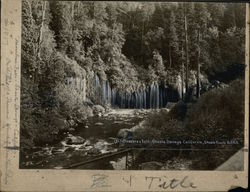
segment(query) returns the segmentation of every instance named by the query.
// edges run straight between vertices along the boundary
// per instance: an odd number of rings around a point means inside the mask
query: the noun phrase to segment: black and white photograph
[[[60,1],[22,0],[21,49],[20,128],[19,169],[70,169],[93,170],[138,170],[199,171],[213,170],[220,171],[244,171],[244,155],[243,151],[245,140],[244,120],[245,112],[245,73],[246,3],[189,2],[89,1]]]

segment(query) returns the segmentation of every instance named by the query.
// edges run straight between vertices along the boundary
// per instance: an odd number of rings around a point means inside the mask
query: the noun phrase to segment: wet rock
[[[99,140],[98,142],[94,144],[94,147],[100,150],[105,149],[106,150],[108,145],[111,145],[109,143],[104,140]]]
[[[105,108],[100,105],[94,105],[93,108],[93,113],[95,116],[99,116],[103,114],[104,112],[105,114]]]
[[[76,150],[72,147],[68,147],[70,148],[66,148],[65,152],[69,152],[70,153]]]
[[[100,122],[96,122],[98,123],[95,123],[95,125],[102,125],[104,124]]]
[[[52,151],[50,151],[54,154],[62,153],[66,151],[68,148],[52,148]]]
[[[84,143],[84,146],[90,146],[91,144],[90,140],[86,140]]]
[[[68,124],[71,126],[74,126],[75,125],[75,121],[72,119],[70,120],[68,120]]]
[[[220,86],[218,87],[223,89],[228,87],[230,86],[224,83],[220,83],[219,85]]]
[[[132,137],[133,134],[131,130],[129,129],[120,129],[117,135],[118,138],[130,139],[128,138]]]
[[[100,154],[100,150],[96,148],[91,148],[88,152],[88,154],[92,155],[96,155]]]
[[[66,140],[66,144],[70,145],[75,144],[83,144],[85,141],[85,139],[79,136],[70,136],[72,137],[67,137]]]
[[[168,108],[163,108],[162,107],[161,112],[169,112],[171,110]]]
[[[107,113],[112,111],[112,109],[110,104],[106,104],[105,107],[106,114]]]
[[[154,161],[150,162],[142,163],[140,166],[142,170],[160,170],[163,166],[163,164],[159,162]]]
[[[85,146],[87,147],[83,146],[86,151],[87,151],[93,148],[93,146],[89,145],[91,146]]]
[[[75,131],[75,128],[71,128],[73,127],[69,128],[70,133],[71,132]]]
[[[137,111],[135,112],[134,113],[135,116],[137,116],[141,114]]]
[[[122,121],[114,121],[113,124],[122,124],[124,122]]]
[[[101,154],[106,154],[110,152],[110,151],[106,149],[102,149],[101,151],[100,149]]]

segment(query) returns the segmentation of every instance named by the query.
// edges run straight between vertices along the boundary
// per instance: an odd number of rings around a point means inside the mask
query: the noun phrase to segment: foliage
[[[37,143],[41,142],[34,139],[40,134],[45,139],[52,140],[52,133],[62,129],[54,125],[50,127],[46,122],[53,124],[52,119],[59,119],[63,121],[67,119],[66,110],[72,114],[74,122],[78,116],[83,121],[91,112],[88,106],[80,100],[81,94],[72,88],[65,86],[65,79],[69,77],[76,78],[85,78],[87,82],[87,99],[92,99],[94,94],[93,85],[97,74],[101,82],[108,81],[113,89],[132,92],[144,89],[153,82],[167,86],[174,85],[176,80],[180,76],[182,67],[186,54],[183,50],[184,44],[184,12],[187,17],[189,57],[189,70],[196,70],[197,62],[197,49],[201,50],[200,62],[202,74],[217,78],[215,74],[219,74],[234,65],[244,62],[244,6],[240,5],[234,6],[230,4],[185,3],[147,2],[121,2],[49,1],[23,0],[22,11],[22,90],[21,97],[23,106],[28,105],[22,109],[21,122],[22,137]],[[164,134],[160,135],[160,130],[155,129],[155,136],[165,136],[175,127],[176,135],[179,130],[179,119],[170,117],[163,113],[158,117],[153,117],[166,124],[158,125],[156,121],[148,126],[157,127],[163,130]],[[213,115],[200,113],[206,125],[210,125],[210,118],[220,117],[223,109],[219,108]],[[223,97],[224,101],[230,99],[224,94],[215,92],[212,96],[218,98]],[[222,118],[229,120],[232,114],[228,110]],[[223,123],[217,121],[213,122],[220,127]],[[196,40],[199,32],[201,37],[200,41]],[[190,122],[192,125],[192,114],[190,114]],[[240,122],[232,122],[232,126]],[[236,74],[233,78],[237,78]],[[228,91],[228,95],[232,94]]]
[[[140,139],[154,139],[159,140],[166,139],[180,141],[184,140],[197,141],[217,141],[221,142],[236,141],[237,139],[238,144],[229,144],[231,143],[216,145],[185,145],[185,147],[190,149],[191,153],[185,153],[183,157],[188,157],[192,159],[192,168],[207,170],[214,169],[224,162],[239,149],[243,147],[244,141],[244,80],[235,80],[227,88],[216,88],[202,95],[196,103],[190,104],[186,104],[182,102],[177,103],[169,112],[163,111],[151,114],[143,124],[143,129],[137,129],[135,132],[135,138]],[[178,153],[168,151],[168,155],[164,152],[156,152],[154,158],[150,158],[157,161],[164,161],[164,157],[172,158],[182,154],[181,148]],[[151,152],[141,152],[138,157],[142,159],[153,155]],[[196,150],[198,149],[213,149],[209,150]],[[175,146],[175,149],[179,147],[181,146]],[[210,160],[206,161],[208,157]]]
[[[230,84],[230,86],[224,89],[220,89],[220,88],[212,90],[209,92],[204,94],[193,107],[189,110],[185,129],[190,132],[190,136],[194,139],[199,139],[203,140],[206,139],[210,140],[223,139],[230,139],[243,138],[244,118],[244,80],[236,80]]]
[[[183,102],[179,102],[177,105],[172,108],[169,112],[164,109],[162,111],[153,113],[149,115],[147,119],[143,125],[143,129],[137,129],[135,133],[135,137],[141,139],[141,138],[146,139],[157,139],[159,140],[164,139],[175,140],[179,140],[183,139],[184,134],[182,131],[182,127],[181,120],[184,118],[185,114],[185,105]]]
[[[191,147],[194,149],[193,154],[200,157],[193,161],[193,168],[198,169],[214,169],[230,157],[234,153],[243,146],[244,142],[244,80],[237,80],[232,82],[229,87],[222,89],[221,88],[215,89],[201,96],[201,97],[198,101],[188,112],[185,126],[185,130],[188,134],[191,140],[212,141],[226,141],[237,140],[238,144],[215,145],[193,146]],[[199,153],[194,151],[197,147],[202,148],[211,148],[214,150],[205,152],[201,151]],[[209,157],[210,161],[208,163],[207,158]],[[221,148],[226,149],[221,151]]]
[[[78,122],[82,122],[84,120],[89,116],[92,115],[92,112],[90,108],[85,104],[84,103],[82,94],[73,86],[75,85],[70,86],[64,85],[66,84],[60,84],[62,85],[58,85],[55,89],[56,93],[56,97],[57,105],[56,107],[60,109],[60,114],[62,114],[67,120],[71,120],[72,119]]]

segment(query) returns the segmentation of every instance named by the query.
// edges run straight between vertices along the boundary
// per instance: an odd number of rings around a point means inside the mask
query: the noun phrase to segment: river
[[[65,139],[55,145],[43,147],[38,147],[31,149],[24,149],[25,154],[21,158],[20,168],[31,169],[61,169],[69,167],[74,164],[95,159],[103,156],[107,154],[114,153],[118,151],[117,145],[114,145],[114,141],[120,129],[129,129],[139,124],[147,115],[150,110],[119,109],[116,109],[100,117],[92,117],[88,118],[87,123],[84,127],[79,127],[74,131],[65,133]],[[83,169],[125,169],[125,154],[116,155],[116,156],[103,159],[82,165],[76,167]],[[74,137],[79,137],[85,140],[82,144],[67,144],[66,138],[71,138]]]

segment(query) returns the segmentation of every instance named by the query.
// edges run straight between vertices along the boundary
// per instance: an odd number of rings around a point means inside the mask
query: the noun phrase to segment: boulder
[[[96,155],[100,154],[100,150],[96,148],[91,148],[88,152],[88,154],[92,155]]]
[[[101,113],[102,115],[105,111],[105,108],[100,105],[94,105],[93,108],[93,114],[96,116],[100,116]]]
[[[68,120],[68,122],[69,126],[73,126],[71,127],[75,126],[76,122],[72,119]]]
[[[90,146],[91,144],[90,140],[86,140],[84,144],[84,146]]]
[[[143,129],[145,126],[146,121],[141,121],[139,124],[129,129],[120,129],[117,135],[118,138],[128,139],[132,139],[133,137],[134,132],[135,132],[139,129]]]
[[[75,150],[75,148],[71,147],[67,147],[69,148],[66,148],[65,152],[70,153],[74,152]]]
[[[94,144],[94,148],[101,150],[103,149],[107,149],[107,146],[110,144],[104,140],[99,140],[98,142]]]
[[[85,139],[79,136],[70,136],[66,138],[66,144],[70,145],[75,144],[83,144],[85,141]]]
[[[133,133],[130,129],[120,129],[117,135],[118,138],[129,139],[132,137]]]
[[[103,123],[102,122],[99,122],[95,123],[95,125],[103,125]]]
[[[71,132],[75,131],[75,128],[71,127],[70,129],[69,127],[69,132]]]

